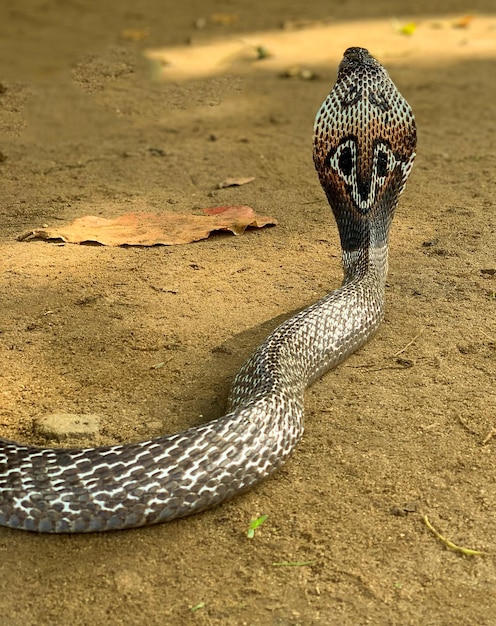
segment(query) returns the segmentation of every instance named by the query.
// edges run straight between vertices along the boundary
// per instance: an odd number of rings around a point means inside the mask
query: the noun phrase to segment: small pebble
[[[96,438],[100,433],[100,422],[101,416],[94,414],[53,413],[37,418],[34,423],[34,429],[37,434],[42,436],[47,439],[55,440],[61,442],[68,439],[79,439]]]

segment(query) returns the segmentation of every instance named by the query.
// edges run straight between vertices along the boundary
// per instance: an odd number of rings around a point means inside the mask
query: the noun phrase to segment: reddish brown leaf
[[[55,242],[60,241],[71,243],[97,243],[110,246],[120,246],[124,245],[135,246],[172,245],[189,243],[207,238],[211,232],[222,230],[229,231],[237,235],[241,234],[249,227],[260,228],[267,225],[274,225],[278,222],[272,217],[257,215],[249,206],[222,206],[203,210],[205,215],[190,215],[171,213],[156,214],[152,213],[128,213],[112,219],[90,216],[81,217],[68,225],[55,228],[43,228],[30,231],[19,236],[19,241],[44,240]]]
[[[465,16],[459,18],[452,23],[454,24],[452,24],[454,28],[468,28],[475,17],[472,15],[463,15]]]

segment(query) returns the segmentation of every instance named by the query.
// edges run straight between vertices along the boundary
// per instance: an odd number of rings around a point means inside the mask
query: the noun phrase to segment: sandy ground
[[[469,11],[456,0],[417,3],[415,16],[408,3],[391,0],[299,3],[206,1],[188,3],[112,0],[101,4],[47,0],[3,0],[0,7],[1,249],[2,265],[0,327],[1,371],[0,424],[3,437],[46,445],[32,430],[35,417],[58,410],[103,415],[101,434],[86,445],[132,441],[185,428],[223,414],[228,386],[241,363],[276,323],[338,285],[341,275],[337,234],[313,168],[311,150],[313,116],[334,80],[337,63],[347,45],[365,45],[384,62],[416,114],[419,131],[418,159],[393,226],[385,324],[371,343],[308,390],[306,435],[285,468],[253,491],[207,513],[162,526],[97,536],[41,536],[0,529],[0,624],[53,624],[348,625],[379,624],[477,626],[496,624],[495,361],[496,248],[495,219],[496,18],[491,1],[471,3],[470,12],[482,14],[464,29],[454,29],[451,22]],[[17,234],[44,224],[54,226],[87,213],[110,217],[137,207],[183,212],[228,203],[247,204],[278,219],[279,226],[239,236],[222,235],[188,246],[128,249],[16,242]],[[144,59],[145,50],[197,48],[213,41],[258,39],[272,51],[282,22],[290,19],[323,20],[337,32],[324,52],[312,31],[297,34],[306,41],[304,60],[317,79],[281,78],[279,68],[291,59],[243,60],[200,76],[184,74],[160,81]],[[448,550],[421,521],[425,513],[439,531],[458,544],[494,555],[469,558]],[[218,190],[217,183],[230,176],[255,176],[253,184]],[[251,517],[269,515],[252,541],[245,536]],[[395,32],[393,20],[418,25],[411,37]],[[232,24],[211,23],[213,14],[238,16]],[[286,561],[310,562],[300,566],[275,566]],[[194,27],[199,18],[207,18],[205,28]]]

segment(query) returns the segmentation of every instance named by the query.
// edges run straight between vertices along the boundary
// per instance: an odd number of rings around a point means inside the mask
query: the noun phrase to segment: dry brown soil
[[[495,309],[496,19],[492,0],[423,2],[313,2],[109,0],[101,3],[52,0],[2,0],[0,6],[1,248],[0,319],[1,379],[0,422],[2,437],[47,445],[33,434],[33,419],[54,411],[102,414],[102,435],[86,444],[134,441],[185,428],[222,415],[229,383],[240,365],[275,323],[340,284],[339,241],[311,162],[312,117],[332,84],[345,45],[367,45],[384,63],[415,111],[419,130],[418,159],[393,225],[385,323],[369,345],[314,385],[306,395],[307,423],[305,437],[283,469],[251,492],[204,514],[157,527],[90,536],[44,536],[0,529],[0,623],[10,625],[70,624],[327,625],[391,624],[473,626],[496,625]],[[248,205],[279,220],[279,226],[239,236],[220,235],[195,245],[131,249],[16,242],[16,236],[27,229],[60,223],[88,213],[111,217],[136,207],[183,212],[228,203]],[[348,43],[329,40],[329,51],[315,50],[317,80],[286,79],[262,61],[208,75],[152,81],[143,50],[257,34],[270,50],[270,33],[290,18],[317,20],[330,19]],[[421,521],[424,514],[453,542],[493,554],[470,558],[446,549]],[[464,29],[454,29],[444,18],[469,13],[487,14]],[[230,176],[256,176],[253,184],[218,190],[217,183]],[[252,541],[245,536],[249,520],[263,513],[269,516]],[[420,24],[411,38],[394,32],[392,19]],[[371,18],[382,20],[391,35],[374,44]],[[238,16],[234,24],[215,24],[207,20],[214,13]],[[275,566],[286,561],[311,563],[298,566]],[[204,29],[194,27],[199,18],[207,18]]]

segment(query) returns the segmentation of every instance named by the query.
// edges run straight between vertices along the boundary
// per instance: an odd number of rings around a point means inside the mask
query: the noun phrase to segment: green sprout
[[[267,520],[268,516],[264,514],[255,519],[252,519],[249,526],[247,533],[247,537],[251,539],[254,537],[255,531],[259,526],[260,526]]]

